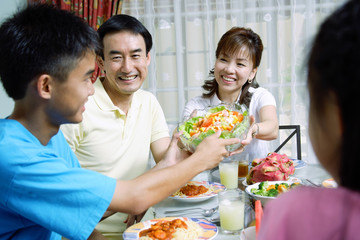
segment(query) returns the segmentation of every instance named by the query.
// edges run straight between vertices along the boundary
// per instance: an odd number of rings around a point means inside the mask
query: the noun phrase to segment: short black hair
[[[98,51],[100,45],[97,33],[82,19],[67,11],[59,9],[52,5],[48,4],[29,4],[28,6],[20,10],[2,24],[0,28],[0,76],[4,87],[8,95],[15,100],[22,99],[25,95],[28,84],[37,76],[41,74],[48,74],[60,81],[66,81],[69,72],[73,70],[76,65],[85,55],[89,51]]]
[[[101,56],[104,60],[103,45],[103,40],[106,34],[124,31],[130,32],[136,35],[139,34],[142,36],[145,42],[146,50],[147,55],[150,51],[153,44],[151,35],[144,25],[138,20],[134,17],[124,14],[119,14],[113,16],[101,25],[97,31],[99,36],[102,48],[100,52],[97,52],[97,55]]]

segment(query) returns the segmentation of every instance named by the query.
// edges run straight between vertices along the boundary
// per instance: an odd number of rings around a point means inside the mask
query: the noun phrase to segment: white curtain
[[[322,20],[342,4],[346,0],[124,0],[122,13],[131,15],[143,22],[153,36],[154,46],[151,52],[152,59],[147,80],[144,84],[143,88],[154,93],[162,106],[170,128],[173,129],[181,119],[182,110],[188,100],[203,93],[201,87],[215,61],[215,51],[217,43],[221,36],[233,26],[242,26],[249,27],[259,34],[263,41],[264,49],[262,60],[257,76],[257,80],[261,86],[266,88],[275,96],[280,125],[301,125],[301,135],[302,159],[308,162],[316,162],[308,136],[308,99],[306,83],[306,60],[311,41]],[[296,141],[292,140],[279,152],[287,154],[291,157],[296,158]],[[281,131],[278,140],[273,141],[274,151],[280,140],[285,139],[290,132]]]

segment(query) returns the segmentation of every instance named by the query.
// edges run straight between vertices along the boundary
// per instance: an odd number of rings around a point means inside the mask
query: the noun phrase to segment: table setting
[[[248,153],[243,152],[224,159],[218,166],[205,174],[197,176],[191,181],[164,200],[154,206],[154,219],[138,223],[126,230],[123,235],[125,240],[138,239],[144,233],[144,239],[166,239],[159,237],[149,238],[162,231],[168,231],[170,226],[176,225],[170,234],[174,239],[216,239],[229,240],[234,239],[251,240],[255,238],[261,224],[262,214],[267,202],[275,198],[280,194],[302,185],[317,187],[336,187],[336,183],[332,180],[330,175],[318,164],[310,164],[298,159],[290,159],[287,155],[274,152],[263,157],[250,160]],[[205,137],[214,133],[217,127],[222,126],[227,129],[221,129],[223,138],[232,137],[246,135],[249,128],[249,119],[247,115],[247,109],[240,106],[229,106],[225,105],[209,109],[204,117],[194,117],[180,125],[178,129],[185,133],[180,138],[185,149],[191,152],[195,151],[196,147]],[[207,176],[207,179],[199,179],[199,176]],[[231,146],[236,149],[240,146]]]
[[[184,195],[182,196],[175,193],[154,206],[154,219],[135,224],[124,232],[124,239],[139,239],[138,235],[141,230],[148,227],[156,222],[165,220],[180,219],[197,223],[202,228],[202,232],[198,239],[221,239],[225,240],[238,239],[248,240],[254,239],[256,226],[255,215],[255,201],[262,198],[255,198],[245,190],[253,184],[247,184],[246,177],[242,177],[236,176],[238,186],[227,188],[223,183],[229,184],[230,183],[221,179],[218,167],[211,171],[211,181],[191,181],[187,184],[201,185],[211,189],[202,195],[189,197]],[[310,164],[300,160],[294,161],[291,159],[292,163],[296,162],[293,174],[289,175],[288,179],[281,182],[289,182],[291,183],[298,182],[302,185],[317,187],[336,187],[336,183],[333,183],[329,174],[324,170],[320,164]],[[227,211],[228,215],[235,211],[235,206],[239,209],[241,213],[237,215],[237,221],[233,217],[227,218],[230,225],[230,230],[233,226],[235,231],[226,231],[220,220],[220,212],[227,208],[221,208],[222,195],[231,191],[236,192],[240,192],[242,204],[235,205]],[[251,171],[252,165],[249,161],[248,175]],[[236,222],[240,222],[240,227],[233,225]],[[262,207],[266,206],[260,201]],[[268,183],[272,184],[273,180]]]

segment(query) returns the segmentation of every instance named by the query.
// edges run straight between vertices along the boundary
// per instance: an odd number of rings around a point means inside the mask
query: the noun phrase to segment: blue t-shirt
[[[95,172],[81,168],[76,157],[67,143],[61,131],[51,138],[47,145],[43,146],[37,138],[33,135],[16,120],[0,119],[0,239],[59,239],[63,236],[72,239],[87,239],[110,204],[115,188],[116,180]]]

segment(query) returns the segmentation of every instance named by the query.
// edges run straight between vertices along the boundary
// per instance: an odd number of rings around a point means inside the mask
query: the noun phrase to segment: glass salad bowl
[[[192,117],[179,124],[178,131],[182,131],[180,138],[182,144],[187,151],[194,152],[197,146],[201,143],[203,139],[215,133],[216,131],[221,130],[220,138],[227,139],[232,138],[245,139],[250,126],[250,119],[247,107],[236,103],[228,104],[223,103],[216,106],[212,106],[205,109],[197,110],[198,116]],[[239,148],[243,144],[240,143],[226,146],[226,149],[231,152]]]

